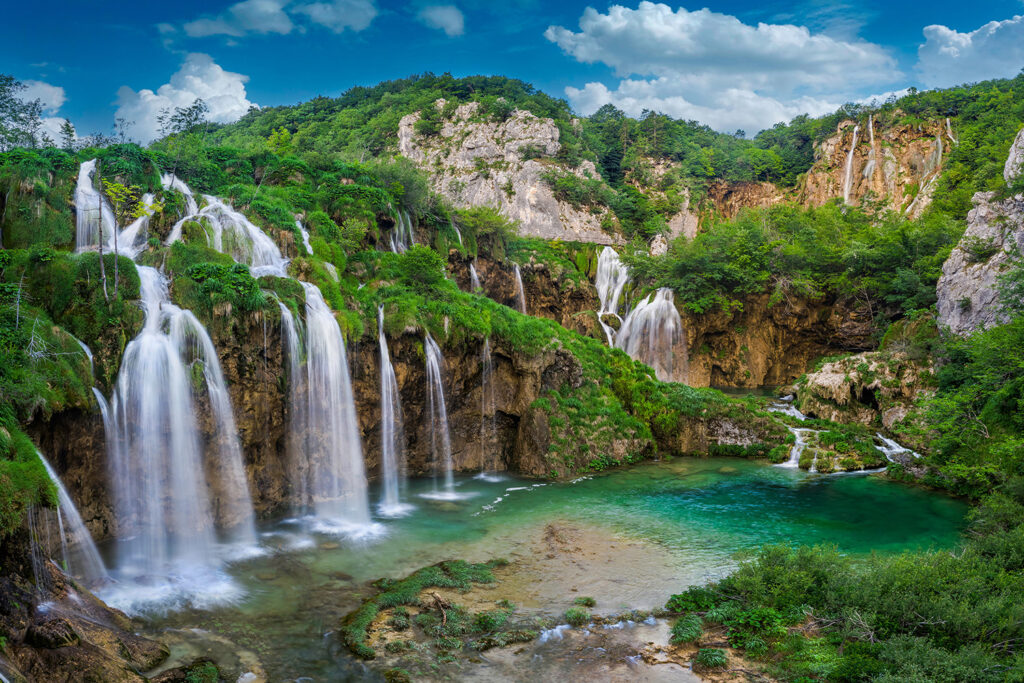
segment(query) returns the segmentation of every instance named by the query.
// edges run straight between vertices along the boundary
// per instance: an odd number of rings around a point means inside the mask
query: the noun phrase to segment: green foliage
[[[670,638],[670,642],[676,645],[695,642],[700,639],[703,632],[703,625],[700,617],[693,614],[689,614],[681,617],[672,626]]]
[[[590,622],[592,617],[588,610],[582,607],[572,607],[565,612],[564,617],[566,623],[577,627],[585,625]]]
[[[185,677],[185,683],[217,683],[221,680],[220,673],[216,665],[209,661],[202,661],[188,667]]]
[[[582,596],[584,597],[578,597],[573,600],[573,604],[578,606],[590,608],[596,606],[596,600],[591,597]]]
[[[666,604],[665,609],[674,613],[682,613],[694,611],[705,611],[712,608],[721,601],[721,596],[709,587],[703,586],[690,586],[687,590],[679,594],[672,595]]]
[[[710,669],[723,668],[727,665],[727,657],[724,650],[712,648],[701,648],[698,652],[694,660],[695,664],[701,667]]]

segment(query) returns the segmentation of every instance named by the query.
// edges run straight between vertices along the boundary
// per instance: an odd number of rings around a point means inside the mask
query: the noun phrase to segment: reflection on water
[[[431,480],[410,481],[408,493],[418,507],[409,517],[378,520],[385,530],[381,536],[361,540],[316,532],[291,519],[264,525],[260,538],[265,554],[230,564],[229,572],[244,594],[235,603],[206,610],[186,609],[162,615],[152,610],[147,617],[153,629],[201,627],[228,637],[241,649],[257,653],[272,680],[292,680],[303,675],[324,681],[366,674],[337,650],[334,638],[325,638],[343,616],[374,591],[366,582],[382,576],[399,577],[425,565],[452,558],[480,561],[499,556],[515,559],[526,533],[554,519],[600,527],[615,535],[635,539],[638,553],[650,542],[671,560],[663,581],[678,588],[728,573],[744,553],[766,543],[835,544],[846,553],[895,552],[908,548],[949,547],[956,543],[966,508],[960,501],[865,475],[827,478],[735,459],[680,459],[581,478],[571,483],[545,483],[509,478],[496,482],[478,478],[456,478],[454,490],[461,495],[449,501],[420,496],[433,488]],[[655,592],[654,603],[663,599],[666,583],[638,588]]]

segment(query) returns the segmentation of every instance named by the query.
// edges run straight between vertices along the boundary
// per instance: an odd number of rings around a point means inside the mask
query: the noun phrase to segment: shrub
[[[672,627],[671,631],[670,642],[673,644],[682,644],[699,640],[703,632],[702,625],[702,620],[696,615],[690,614],[679,618]]]
[[[592,607],[596,606],[596,600],[591,597],[578,597],[573,600],[573,604],[578,606],[587,607]]]
[[[682,593],[672,595],[666,604],[666,610],[677,613],[693,611],[704,611],[712,608],[721,600],[721,596],[709,587],[703,586],[691,586]]]
[[[585,625],[591,621],[591,615],[587,609],[580,607],[574,607],[567,610],[564,615],[566,623],[577,627]]]
[[[702,667],[711,669],[716,668],[724,668],[727,664],[727,656],[724,650],[711,648],[701,648],[698,652],[694,660],[695,664]]]

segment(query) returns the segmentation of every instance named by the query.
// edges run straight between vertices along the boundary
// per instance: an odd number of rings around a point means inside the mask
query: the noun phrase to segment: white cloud
[[[205,37],[215,35],[224,35],[239,37],[249,33],[265,34],[269,33],[288,34],[293,30],[293,23],[283,8],[289,0],[245,0],[230,6],[226,12],[214,18],[202,18],[185,24],[183,28],[189,37]]]
[[[63,105],[66,100],[66,95],[63,87],[52,85],[41,81],[31,80],[27,80],[23,82],[25,89],[18,95],[22,100],[27,101],[39,100],[44,111],[53,114]]]
[[[464,16],[460,9],[453,5],[435,5],[422,8],[417,16],[420,21],[431,28],[442,30],[450,37],[464,34]]]
[[[163,109],[189,106],[198,98],[203,99],[210,109],[209,116],[211,121],[222,123],[232,122],[244,115],[253,104],[247,98],[245,87],[248,76],[227,71],[217,65],[209,55],[198,53],[189,53],[178,71],[171,76],[170,81],[154,91],[146,88],[136,92],[127,86],[122,86],[118,92],[118,107],[115,116],[134,123],[129,126],[129,135],[145,143],[159,136],[156,118]]]
[[[331,2],[324,2],[314,3],[297,7],[295,12],[307,15],[312,22],[325,26],[335,32],[340,33],[347,29],[357,32],[366,29],[377,15],[378,11],[372,0],[335,0]]]
[[[736,17],[707,10],[690,11],[643,1],[635,10],[613,4],[605,15],[587,7],[579,22],[579,33],[555,25],[548,28],[544,36],[582,63],[604,63],[622,79],[613,90],[597,82],[565,90],[571,102],[584,114],[596,104],[610,102],[631,113],[646,108],[701,121],[723,131],[740,127],[752,132],[802,113],[824,114],[868,87],[875,89],[900,77],[894,59],[880,46],[860,40],[842,40],[793,25],[760,23],[755,26],[743,23]]]
[[[942,87],[988,79],[1015,76],[1024,64],[1024,16],[1016,16],[1011,19],[990,22],[971,32],[962,33],[942,25],[931,25],[924,28],[925,42],[919,46],[917,70],[923,84],[929,87]]]

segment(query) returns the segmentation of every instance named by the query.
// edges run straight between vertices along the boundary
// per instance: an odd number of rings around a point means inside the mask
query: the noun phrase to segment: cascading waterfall
[[[661,288],[652,295],[641,299],[625,319],[615,339],[616,346],[624,351],[631,357],[653,367],[658,380],[685,382],[688,374],[688,354],[682,322],[674,303],[674,296],[671,289]]]
[[[443,385],[443,372],[444,360],[440,349],[429,333],[426,333],[424,343],[426,362],[427,396],[428,402],[430,444],[434,474],[434,490],[430,493],[420,495],[424,497],[443,500],[455,500],[465,497],[454,491],[454,480],[451,443],[446,404]],[[443,486],[438,488],[438,475],[443,475]]]
[[[883,453],[888,461],[893,462],[899,462],[895,456],[908,454],[915,459],[922,457],[919,454],[901,445],[895,441],[886,437],[879,433],[876,433],[876,437],[882,442],[882,446],[875,445],[876,449]]]
[[[306,297],[306,382],[307,392],[306,425],[292,425],[303,430],[304,437],[303,452],[308,500],[324,530],[360,535],[377,532],[378,528],[371,524],[366,480],[361,443],[343,337],[334,314],[315,285],[302,282]]]
[[[848,204],[852,190],[853,176],[853,159],[858,139],[859,129],[859,125],[855,125],[854,127],[851,145],[850,149],[847,155],[844,180],[843,193],[843,197],[844,203]]]
[[[479,439],[481,470],[481,478],[490,481],[499,480],[496,474],[498,467],[498,444],[496,425],[496,404],[494,386],[494,377],[493,356],[488,336],[481,350],[481,418]]]
[[[792,469],[793,468],[798,468],[800,459],[807,446],[807,435],[817,433],[816,430],[801,428],[789,428],[795,439],[794,444],[791,449],[789,459],[785,462],[778,465],[779,467]],[[814,471],[812,465],[811,471]]]
[[[120,232],[118,238],[118,250],[120,254],[134,260],[139,253],[147,247],[148,229],[151,215],[150,214],[155,199],[153,194],[145,193],[141,200],[142,208],[146,211],[143,215],[137,218]],[[112,240],[109,249],[113,250]]]
[[[304,226],[300,220],[296,219],[295,224],[299,231],[302,237],[304,247],[308,255],[312,256],[314,253],[310,243],[310,235],[308,230]]]
[[[199,212],[198,205],[191,190],[188,185],[172,174],[163,174],[161,177],[161,183],[164,188],[180,192],[185,197],[186,205],[186,216],[193,216]]]
[[[954,145],[958,144],[958,140],[954,137],[951,125],[950,117],[946,117],[945,120],[946,131],[948,136],[950,140]]]
[[[295,500],[304,505],[308,499],[305,452],[304,451],[307,420],[306,409],[307,405],[306,378],[302,365],[304,360],[303,355],[302,335],[291,311],[284,303],[278,302],[282,320],[282,332],[288,363],[289,397],[288,407],[289,413],[288,419],[289,423],[287,442],[287,450],[295,492]]]
[[[463,241],[462,237],[461,232],[456,224],[454,220],[450,220],[450,225],[452,229],[455,232],[459,246],[463,246]]]
[[[474,263],[469,263],[469,269],[471,284],[471,290],[474,294],[482,291],[482,286]]]
[[[873,114],[869,114],[868,128],[870,148],[868,154],[867,161],[863,170],[862,177],[869,180],[873,175],[877,165],[876,161],[875,142],[873,123]]]
[[[50,464],[42,454],[37,452],[38,456],[51,480],[57,489],[58,497],[57,519],[61,537],[63,567],[65,571],[87,585],[93,585],[107,581],[109,576],[95,544],[74,503],[60,479]]]
[[[525,293],[519,264],[514,264],[514,268],[516,305],[518,311],[524,315],[527,311],[526,306]]]
[[[378,308],[378,328],[381,370],[380,381],[381,396],[380,400],[381,414],[381,464],[382,498],[378,511],[384,516],[391,517],[405,515],[411,510],[411,506],[401,502],[401,494],[404,487],[405,465],[403,419],[398,385],[391,361],[384,329],[383,306]]]
[[[76,233],[76,251],[81,252],[99,246],[101,240],[112,240],[116,228],[116,223],[112,206],[102,193],[93,186],[98,160],[93,159],[81,163],[75,191]]]
[[[600,302],[599,321],[605,333],[610,346],[614,345],[615,332],[612,327],[606,324],[602,318],[606,315],[612,315],[622,320],[618,315],[619,301],[623,290],[629,279],[628,268],[620,261],[618,253],[610,247],[605,246],[599,256],[595,284]]]
[[[389,242],[391,251],[395,253],[403,253],[416,243],[413,231],[411,218],[407,211],[398,211],[395,227],[391,231]]]

